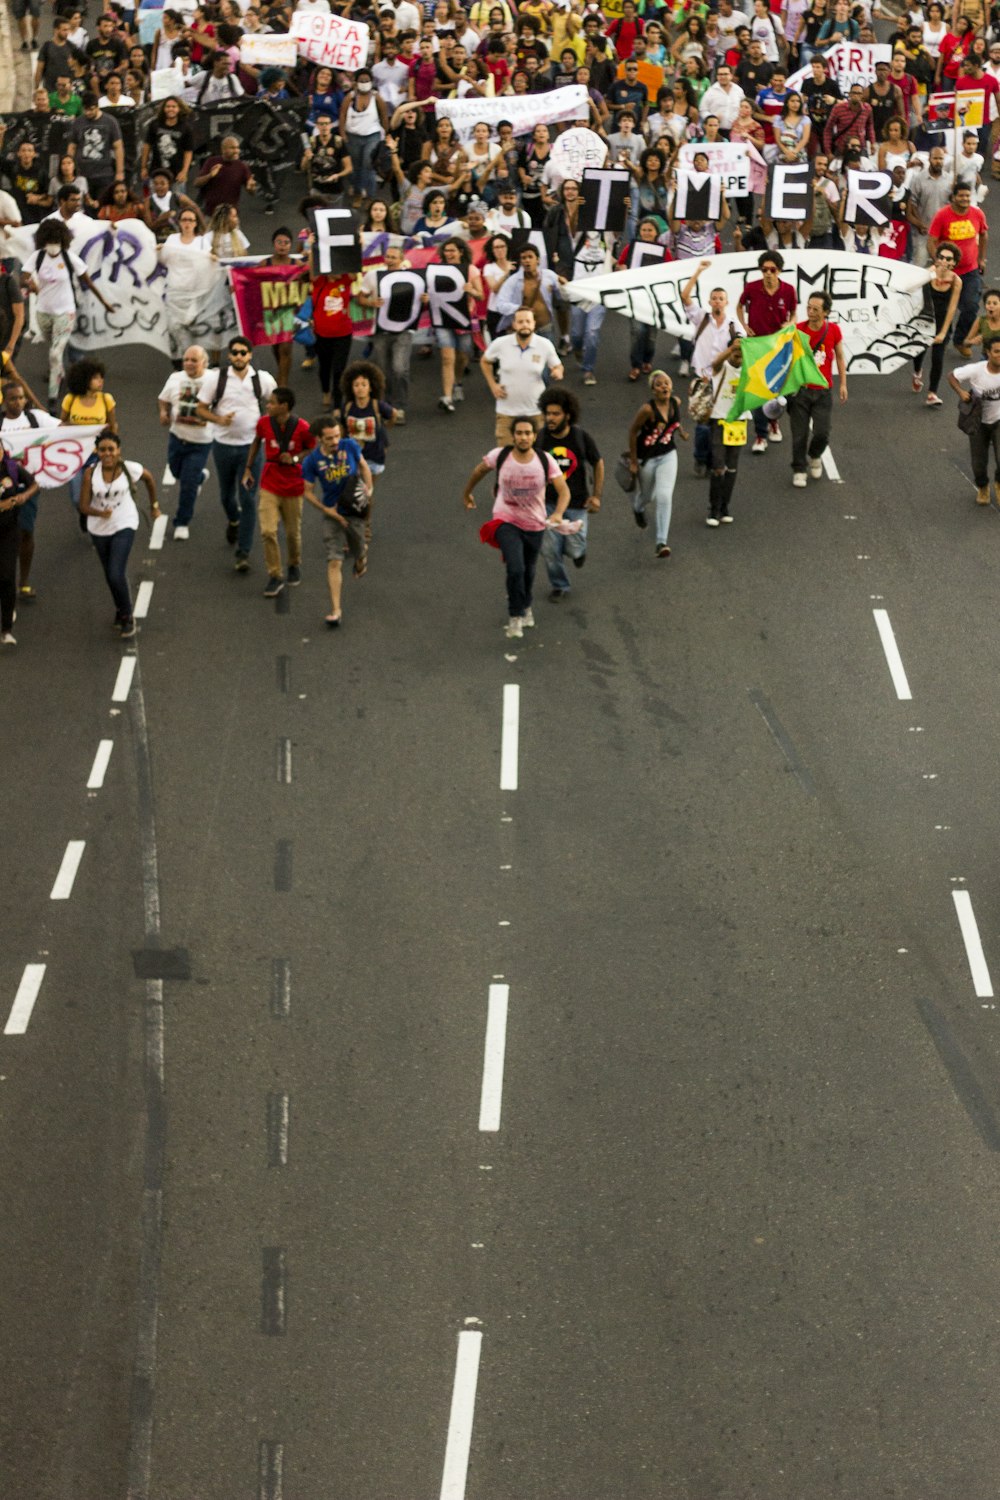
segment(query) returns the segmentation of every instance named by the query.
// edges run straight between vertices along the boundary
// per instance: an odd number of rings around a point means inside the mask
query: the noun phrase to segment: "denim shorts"
[[[472,334],[447,328],[437,328],[435,332],[436,340],[439,348],[445,348],[454,349],[471,358],[473,350]]]

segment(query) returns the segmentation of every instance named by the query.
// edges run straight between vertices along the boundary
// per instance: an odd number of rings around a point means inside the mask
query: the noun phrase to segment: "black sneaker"
[[[248,554],[237,550],[235,557],[235,571],[242,573],[249,571],[250,565]]]
[[[295,565],[289,565],[287,569],[286,578],[287,585],[296,586],[301,583],[301,571],[299,567]]]
[[[239,531],[239,523],[235,521],[228,521],[226,528],[226,540],[228,545],[233,545],[237,542]]]
[[[585,565],[587,553],[584,553],[578,556],[573,556],[571,560],[575,568],[580,569]]]
[[[647,529],[648,523],[644,510],[635,510],[633,512],[636,524],[641,529]]]
[[[564,596],[567,591],[560,589],[553,589],[548,596],[550,602],[557,603],[561,602]]]
[[[133,638],[137,632],[137,628],[133,619],[128,619],[121,622],[120,636],[123,640]]]
[[[263,593],[265,598],[274,598],[281,592],[284,587],[284,579],[280,576],[269,576]]]

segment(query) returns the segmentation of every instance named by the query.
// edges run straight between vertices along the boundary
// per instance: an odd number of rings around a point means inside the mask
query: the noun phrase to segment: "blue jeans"
[[[506,565],[508,608],[510,617],[522,617],[532,605],[532,589],[537,560],[543,539],[542,531],[526,531],[505,520],[497,529],[496,538]]]
[[[757,407],[752,409],[751,413],[754,429],[755,439],[767,439],[769,432],[769,419],[764,415],[763,407]]]
[[[179,498],[174,520],[174,526],[188,526],[192,518],[198,493],[211,448],[210,444],[196,443],[181,439],[173,433],[168,433],[167,465],[179,484]]]
[[[983,283],[982,274],[976,269],[961,275],[962,290],[956,312],[953,336],[953,341],[956,347],[962,344],[972,327],[978,315]]]
[[[582,531],[570,536],[564,536],[553,530],[548,530],[543,534],[542,553],[552,589],[564,593],[570,590],[570,581],[563,562],[564,557],[576,558],[586,555],[587,546],[588,512],[579,508],[568,508],[564,514],[567,521],[582,521]],[[547,505],[547,512],[550,516],[555,509],[554,505]]]
[[[351,180],[353,192],[359,192],[369,198],[375,195],[377,188],[377,179],[373,168],[373,164],[383,137],[377,133],[363,136],[347,134],[346,143],[353,170]]]
[[[634,508],[637,512],[644,511],[650,500],[655,498],[656,516],[656,545],[663,545],[667,543],[672,513],[672,503],[678,465],[677,452],[673,451],[641,462],[639,468],[639,482],[633,497]]]
[[[136,533],[134,528],[126,528],[109,535],[94,535],[91,539],[100,561],[115,604],[118,620],[132,620],[132,603],[126,573],[127,563]]]
[[[263,449],[259,450],[253,471],[253,485],[248,491],[241,482],[251,445],[228,445],[215,441],[212,446],[220,490],[220,500],[229,521],[239,523],[237,550],[248,556],[252,550],[256,519],[256,496],[263,465]]]
[[[712,449],[711,442],[712,432],[711,421],[703,423],[696,423],[694,427],[693,450],[694,463],[703,465],[707,468],[711,467]]]
[[[596,359],[600,331],[607,309],[603,304],[588,309],[578,304],[573,304],[571,316],[571,339],[574,349],[578,351],[582,350],[582,362],[584,373],[592,373]]]
[[[630,367],[639,370],[644,364],[652,364],[654,358],[657,330],[652,326],[633,319],[630,322]]]

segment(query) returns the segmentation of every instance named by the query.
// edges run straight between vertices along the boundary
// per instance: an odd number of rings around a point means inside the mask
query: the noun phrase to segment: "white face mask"
[[[367,94],[372,91],[372,83],[360,83],[358,86],[358,92]]]
[[[62,254],[62,251],[60,247],[53,245],[47,245],[45,248],[46,255],[54,258]]]

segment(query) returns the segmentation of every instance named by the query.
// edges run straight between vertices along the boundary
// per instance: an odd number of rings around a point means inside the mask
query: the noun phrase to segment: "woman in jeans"
[[[70,249],[72,233],[60,218],[50,218],[39,224],[34,237],[36,251],[24,268],[28,275],[28,289],[37,295],[36,312],[39,332],[50,343],[48,391],[50,410],[56,403],[63,371],[63,360],[77,316],[80,286],[90,289],[108,313],[115,311],[115,305],[107,301],[95,286],[83,263]]]
[[[377,186],[374,164],[378,149],[386,134],[388,121],[384,100],[374,91],[371,71],[365,68],[356,72],[354,86],[346,95],[341,105],[339,127],[351,161],[355,208],[365,199],[374,196]]]
[[[652,399],[640,408],[632,422],[629,433],[629,469],[639,480],[632,499],[636,523],[643,530],[648,524],[645,511],[650,499],[656,499],[656,557],[662,559],[669,558],[671,550],[668,544],[673,494],[677,475],[678,459],[675,443],[676,436],[686,439],[688,435],[680,426],[681,403],[672,395],[672,380],[666,372],[654,369],[649,378]]]
[[[152,521],[159,515],[155,482],[149,471],[139,463],[122,461],[120,436],[106,429],[97,440],[97,463],[85,472],[79,506],[80,513],[87,518],[87,527],[100,560],[116,609],[114,625],[124,640],[136,634],[131,597],[126,574],[128,559],[139,522],[139,514],[135,496],[135,483],[141,479],[149,493]]]

